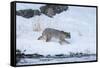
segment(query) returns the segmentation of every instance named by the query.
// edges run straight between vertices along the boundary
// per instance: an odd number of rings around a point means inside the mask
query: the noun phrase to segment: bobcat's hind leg
[[[43,37],[41,36],[37,39],[39,40]]]

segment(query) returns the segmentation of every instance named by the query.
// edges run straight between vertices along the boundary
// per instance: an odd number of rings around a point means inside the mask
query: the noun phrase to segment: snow
[[[16,10],[20,10],[27,9],[38,9],[39,11],[40,6],[43,6],[43,4],[34,4],[30,3],[30,4],[25,3],[27,4],[23,3],[16,3],[17,7],[16,5]]]
[[[65,11],[59,14],[56,14],[53,18],[49,18],[48,16],[41,14],[43,15],[33,17],[28,19],[20,16],[15,16],[17,17],[16,19],[17,33],[16,37],[17,35],[17,41],[16,45],[17,49],[21,49],[19,50],[24,51],[26,48],[26,52],[24,53],[29,54],[38,53],[44,55],[48,55],[48,54],[52,55],[59,54],[69,54],[71,52],[79,52],[88,53],[92,53],[96,54],[96,8],[90,7],[81,7],[69,6],[69,7],[68,11]],[[71,39],[65,39],[67,40],[71,43],[69,44],[64,43],[63,45],[62,45],[57,42],[59,41],[54,41],[46,42],[43,40],[37,40],[41,35],[43,30],[48,27],[51,28],[52,28],[65,31],[66,32],[70,32],[71,34]],[[43,5],[39,4],[23,4],[17,3],[17,7],[16,10],[25,9],[30,9],[28,8],[35,9],[39,9],[39,7]],[[42,27],[42,31],[37,31],[39,32],[33,31],[34,24],[37,24],[35,23],[40,23]]]

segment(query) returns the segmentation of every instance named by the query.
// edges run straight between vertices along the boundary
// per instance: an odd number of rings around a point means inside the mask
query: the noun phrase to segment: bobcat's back
[[[62,31],[61,31],[54,29],[50,28],[46,28],[43,32],[42,35],[48,36],[46,35],[57,38],[62,38],[60,37],[65,38],[66,38],[66,34]]]

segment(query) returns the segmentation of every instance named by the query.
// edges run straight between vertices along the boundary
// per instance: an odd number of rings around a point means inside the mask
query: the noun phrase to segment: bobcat
[[[53,38],[59,39],[59,43],[62,44],[62,42],[65,42],[69,44],[69,42],[64,39],[67,38],[71,38],[71,36],[69,32],[66,32],[58,30],[51,28],[47,28],[43,31],[42,36],[39,37],[38,40],[45,39],[46,41],[47,42],[51,40]]]

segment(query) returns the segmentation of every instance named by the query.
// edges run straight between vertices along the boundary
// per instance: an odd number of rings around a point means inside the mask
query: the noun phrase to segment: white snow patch
[[[36,9],[40,10],[40,7],[45,5],[41,4],[35,4],[29,3],[31,4],[20,3],[16,3],[16,10],[20,10],[27,9]]]
[[[49,18],[48,16],[42,15],[33,17],[29,19],[21,17],[22,16],[16,16],[17,18],[16,23],[17,29],[16,33],[17,31],[17,41],[16,45],[17,49],[23,50],[22,51],[26,49],[26,52],[24,53],[30,54],[37,53],[45,55],[50,54],[51,54],[51,55],[64,53],[65,54],[69,54],[69,52],[83,52],[96,53],[96,8],[86,7],[79,7],[69,6],[69,10],[67,11],[65,11],[60,14],[55,15],[54,18]],[[46,42],[42,40],[37,40],[38,37],[41,36],[42,32],[45,28],[49,28],[47,27],[52,28],[65,31],[66,32],[70,32],[71,34],[71,39],[69,39],[67,40],[71,43],[69,44],[65,44],[61,45],[57,42],[54,41]],[[36,4],[23,4],[18,3],[17,6],[17,10],[30,8],[35,9],[40,9],[38,8],[42,5],[41,4],[36,6]],[[39,32],[37,32],[33,31],[33,25],[37,23],[41,23],[43,30]]]

